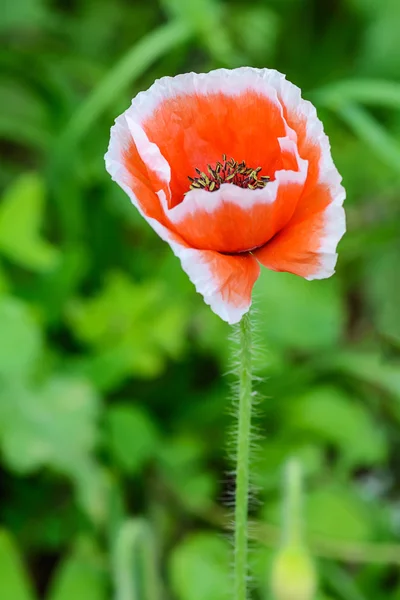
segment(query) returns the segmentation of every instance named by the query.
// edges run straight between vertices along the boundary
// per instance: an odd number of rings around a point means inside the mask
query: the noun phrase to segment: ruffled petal
[[[181,236],[168,227],[168,220],[165,215],[166,198],[162,188],[157,196],[150,183],[150,177],[156,177],[162,184],[164,164],[158,155],[158,149],[147,145],[146,138],[136,137],[141,152],[156,152],[152,158],[154,169],[151,175],[146,175],[126,161],[125,148],[133,147],[129,138],[125,147],[123,136],[129,133],[126,121],[123,128],[118,131],[118,146],[111,146],[106,156],[107,168],[113,178],[127,194],[135,206],[159,236],[170,245],[175,255],[180,259],[182,267],[206,302],[219,317],[231,324],[238,322],[251,305],[251,294],[253,286],[259,275],[260,268],[255,258],[249,254],[237,256],[230,256],[211,251],[192,249]],[[133,151],[137,152],[136,144]]]
[[[337,245],[346,230],[345,215],[343,204],[346,194],[341,182],[341,177],[332,160],[329,140],[324,132],[322,123],[318,118],[315,107],[309,102],[301,98],[301,92],[299,88],[287,81],[282,75],[278,81],[277,92],[283,108],[284,116],[290,128],[296,132],[299,155],[308,161],[308,173],[304,189],[291,219],[284,229],[264,248],[255,253],[260,262],[271,269],[291,272],[310,279],[319,279],[331,276],[334,272],[337,259]]]
[[[136,124],[131,122],[128,111],[116,119],[115,124],[111,129],[110,143],[105,158],[106,168],[113,180],[125,190],[134,205],[146,216],[155,219],[168,226],[168,220],[165,213],[166,205],[169,194],[169,187],[170,171],[168,163],[163,159],[157,146],[150,143],[142,129]]]
[[[274,178],[274,173],[284,168],[284,154],[280,147],[279,139],[288,135],[288,129],[275,87],[272,83],[276,72],[267,70],[261,75],[257,70],[244,68],[230,71],[221,69],[205,74],[190,73],[173,77],[165,77],[157,81],[147,91],[139,93],[126,113],[127,117],[142,127],[149,140],[157,146],[171,168],[170,188],[173,206],[182,202],[189,187],[188,176],[196,176],[195,167],[205,172],[208,164],[216,164],[224,154],[255,168],[262,167],[262,174]]]
[[[180,259],[182,267],[189,277],[198,292],[203,296],[204,300],[219,317],[230,324],[238,323],[251,306],[251,296],[253,287],[260,273],[260,267],[256,260],[251,254],[235,255],[224,255],[214,251],[202,250],[197,250],[188,246],[180,236],[172,232],[153,219],[147,219],[152,227],[164,241],[168,242],[175,255]]]
[[[345,230],[344,212],[339,199],[338,204],[330,203],[325,210],[311,213],[304,219],[295,219],[268,243],[264,247],[254,251],[254,256],[266,267],[272,270],[290,272],[310,280],[330,277],[334,272],[337,257],[336,248],[338,241],[342,236]],[[313,192],[322,196],[321,202],[328,202],[331,197],[328,189],[322,187],[317,189]]]

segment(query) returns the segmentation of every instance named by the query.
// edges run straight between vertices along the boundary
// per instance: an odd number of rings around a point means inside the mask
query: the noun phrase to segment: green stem
[[[246,600],[247,596],[248,554],[248,507],[250,471],[249,465],[250,459],[251,433],[252,389],[252,341],[250,316],[248,312],[242,319],[239,325],[239,391],[238,424],[236,456],[236,487],[235,510],[234,559],[234,600]]]

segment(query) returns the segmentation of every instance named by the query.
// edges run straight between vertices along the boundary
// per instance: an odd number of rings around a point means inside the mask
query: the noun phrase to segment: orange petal
[[[171,181],[172,207],[180,203],[189,187],[188,176],[196,176],[195,167],[206,172],[208,164],[215,165],[224,154],[255,168],[260,166],[264,175],[274,176],[275,171],[284,168],[278,139],[287,136],[287,129],[275,89],[253,73],[244,77],[235,71],[220,70],[204,76],[192,74],[165,79],[155,84],[153,94],[158,96],[158,103],[148,112],[140,107],[140,121],[150,141],[156,144],[171,167]]]
[[[262,248],[255,251],[254,255],[263,265],[272,270],[290,272],[308,279],[318,279],[328,277],[333,274],[337,258],[336,247],[338,241],[342,236],[345,230],[344,212],[340,203],[333,203],[330,189],[322,185],[318,185],[313,189],[314,202],[315,206],[326,206],[325,210],[303,211],[307,215],[303,218],[294,217],[286,227]]]
[[[334,272],[337,257],[336,248],[345,231],[345,215],[342,204],[345,198],[345,191],[341,184],[341,178],[332,160],[329,141],[323,130],[322,122],[318,119],[315,109],[311,103],[302,99],[299,88],[282,79],[278,87],[278,96],[282,104],[284,117],[290,128],[296,132],[298,149],[301,157],[308,161],[308,172],[306,182],[291,219],[282,230],[262,248],[253,253],[262,264],[273,270],[291,272],[309,279],[330,277]]]

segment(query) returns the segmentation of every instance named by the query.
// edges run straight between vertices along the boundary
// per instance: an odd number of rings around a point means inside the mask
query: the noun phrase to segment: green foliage
[[[24,569],[19,553],[11,536],[6,531],[0,531],[0,562],[1,566],[0,577],[0,589],[1,597],[16,600],[34,600],[34,596],[29,581],[27,574]]]
[[[162,75],[243,64],[272,67],[286,73],[318,107],[347,191],[348,234],[340,245],[337,275],[332,280],[308,282],[294,276],[263,270],[255,290],[260,354],[258,365],[261,406],[257,424],[260,435],[254,472],[261,502],[252,507],[255,537],[261,542],[254,557],[254,599],[267,600],[270,561],[279,538],[282,467],[293,454],[303,465],[307,495],[304,511],[310,550],[317,562],[321,583],[318,600],[400,599],[394,566],[399,564],[398,492],[399,488],[400,364],[399,241],[400,89],[398,39],[400,8],[399,1],[350,0],[326,3],[315,0],[183,0],[46,2],[41,0],[5,0],[0,29],[6,43],[0,53],[0,359],[0,598],[7,600],[161,600],[221,600],[229,585],[230,547],[224,535],[233,485],[227,453],[229,377],[222,377],[230,368],[229,328],[205,306],[165,243],[160,241],[105,172],[103,159],[113,119],[129,105],[131,97]]]
[[[47,600],[68,600],[73,598],[76,600],[104,600],[108,597],[107,592],[107,581],[105,571],[101,563],[101,557],[96,549],[82,540],[70,554],[66,556],[58,567],[53,579],[50,590],[47,596]]]
[[[69,311],[69,317],[72,331],[94,350],[96,360],[101,363],[101,369],[108,367],[118,369],[121,377],[126,374],[135,374],[148,377],[154,377],[162,371],[167,357],[178,358],[183,352],[185,341],[185,307],[179,302],[172,301],[165,283],[149,279],[146,283],[137,284],[121,273],[111,273],[99,295],[90,300],[76,300],[72,302]]]
[[[131,474],[137,474],[150,458],[154,457],[159,443],[157,432],[154,424],[144,410],[127,403],[111,406],[107,414],[107,419],[108,425],[107,438],[109,442],[110,451],[115,462],[123,470]]]
[[[331,280],[323,283],[318,281],[310,282],[292,275],[264,271],[256,285],[256,305],[259,309],[257,317],[260,336],[266,345],[275,344],[282,348],[314,351],[320,349],[333,346],[339,341],[344,325],[344,310],[337,280]],[[281,302],[284,297],[286,302]]]
[[[171,556],[169,568],[172,587],[178,600],[218,600],[225,597],[229,591],[230,571],[230,554],[229,545],[227,541],[215,535],[204,533],[194,533],[177,546]]]
[[[2,334],[2,338],[0,348],[0,374],[3,379],[12,379],[26,375],[34,366],[39,357],[42,343],[42,333],[39,325],[35,319],[28,306],[18,299],[13,297],[4,296],[0,296],[0,327]]]
[[[8,189],[3,198],[0,211],[0,250],[5,256],[26,268],[39,271],[46,270],[53,267],[57,258],[57,251],[39,236],[39,228],[43,217],[45,189],[44,183],[40,177],[34,174],[26,174],[17,179]]]

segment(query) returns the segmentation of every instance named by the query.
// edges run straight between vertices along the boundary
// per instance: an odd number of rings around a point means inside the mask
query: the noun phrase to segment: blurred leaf
[[[243,57],[240,57],[236,48],[230,38],[229,32],[226,27],[226,19],[223,13],[223,8],[217,0],[191,0],[189,3],[184,0],[162,0],[171,15],[185,23],[187,28],[197,33],[211,55],[217,62],[229,67],[238,66],[243,62]],[[214,35],[217,30],[219,35]]]
[[[274,56],[276,47],[280,24],[278,16],[275,12],[268,7],[260,4],[255,5],[241,3],[237,5],[232,4],[229,8],[228,14],[232,24],[233,33],[238,44],[242,46],[246,55],[257,61],[262,61],[266,65],[266,59],[270,59]]]
[[[145,463],[156,454],[159,442],[158,435],[154,424],[146,412],[141,408],[132,404],[120,404],[109,407],[107,415],[107,441],[111,452],[117,465],[130,474],[137,474],[142,468]]]
[[[209,508],[212,499],[215,493],[216,483],[214,475],[205,469],[204,458],[205,448],[204,443],[194,437],[180,436],[165,442],[159,452],[159,463],[165,483],[177,494],[181,502],[190,510],[200,510]]]
[[[387,454],[387,447],[386,440],[382,432],[364,407],[346,395],[344,391],[339,388],[329,387],[316,387],[305,394],[288,402],[288,413],[286,421],[290,436],[295,437],[300,432],[304,432],[308,439],[311,434],[335,446],[339,453],[339,460],[343,462],[348,469],[383,462]],[[357,440],[356,445],[353,440]]]
[[[0,296],[9,291],[9,287],[7,278],[2,266],[0,262]]]
[[[323,451],[322,447],[318,446],[309,439],[304,444],[298,443],[296,439],[281,439],[280,437],[268,441],[267,443],[263,444],[258,452],[253,469],[253,481],[257,489],[266,490],[275,489],[280,485],[282,477],[281,471],[289,456],[295,456],[301,463],[307,477],[312,477],[319,473],[323,467],[324,462]],[[289,430],[289,438],[294,433]]]
[[[326,564],[323,568],[323,575],[328,581],[332,590],[336,592],[339,596],[345,600],[367,600],[367,598],[359,588],[354,577],[347,573],[343,567],[333,564]]]
[[[314,535],[335,540],[357,541],[361,542],[370,540],[374,530],[374,524],[371,518],[371,513],[366,505],[351,490],[344,487],[326,486],[309,493],[306,502],[306,519],[308,532],[311,539]]]
[[[43,150],[47,147],[51,139],[49,131],[48,114],[46,110],[46,106],[35,93],[31,86],[15,80],[6,78],[0,81],[0,103],[4,108],[0,116],[0,138],[3,140],[9,140],[15,143],[30,146],[35,149]],[[14,7],[18,6],[18,2],[9,3]],[[0,31],[4,22],[2,21],[0,25]]]
[[[29,472],[43,465],[47,465],[67,473],[79,472],[81,463],[85,461],[92,451],[96,440],[96,423],[98,411],[98,402],[91,388],[86,382],[55,376],[40,388],[32,389],[17,380],[0,389],[0,436],[5,459],[12,469],[20,473]]]
[[[98,296],[90,300],[77,300],[70,306],[69,317],[73,329],[79,338],[94,347],[103,369],[111,361],[114,370],[119,367],[114,363],[117,358],[121,375],[131,373],[143,376],[154,376],[162,371],[167,357],[177,358],[181,353],[185,342],[186,313],[184,307],[171,297],[167,286],[160,282],[151,279],[142,284],[136,284],[125,275],[118,273],[113,273],[108,276],[105,286]]]
[[[366,80],[352,79],[344,81],[338,81],[327,86],[319,89],[312,93],[312,99],[318,104],[322,104],[333,109],[354,102],[377,106],[381,106],[400,109],[400,83],[395,81],[367,79]]]
[[[0,24],[0,31],[6,31],[15,28],[26,27],[30,28],[40,26],[46,21],[47,13],[43,0],[5,0],[2,9],[2,18]]]
[[[178,600],[221,600],[221,598],[229,597],[231,578],[230,567],[231,561],[229,543],[219,536],[208,533],[197,533],[189,536],[174,549],[170,558],[169,569],[171,584]]]
[[[365,542],[371,539],[376,527],[376,521],[372,519],[371,509],[351,488],[334,483],[319,487],[307,493],[305,505],[305,517],[307,538],[312,542],[313,538],[319,539],[355,542]],[[266,520],[276,524],[280,523],[281,508],[280,503],[273,503],[264,507],[264,513]]]
[[[5,530],[0,530],[0,597],[5,600],[34,600],[35,597],[26,572],[23,565],[18,551],[10,535]]]
[[[400,172],[400,144],[371,115],[361,107],[354,104],[349,104],[338,107],[335,109],[339,115],[360,139],[364,143],[368,145],[373,153],[374,153],[384,162],[398,173]]]
[[[70,120],[60,138],[58,151],[62,154],[80,139],[84,137],[92,125],[109,104],[129,85],[133,83],[153,62],[175,47],[184,43],[193,35],[187,24],[173,21],[149,33],[129,50],[111,70],[98,86],[79,107]]]
[[[1,333],[0,354],[0,376],[9,379],[16,377],[22,378],[30,372],[33,368],[40,355],[42,344],[42,338],[40,329],[37,322],[34,319],[27,305],[15,298],[4,296],[0,296],[0,329]]]
[[[104,527],[109,516],[108,512],[109,506],[109,499],[111,491],[111,483],[108,474],[104,468],[100,467],[94,459],[87,455],[85,458],[83,455],[79,462],[75,464],[74,468],[67,471],[74,482],[77,502],[80,506],[90,518],[95,525]]]
[[[0,249],[8,258],[29,269],[41,271],[53,268],[57,261],[58,254],[54,247],[40,237],[39,229],[42,222],[44,210],[45,191],[43,181],[39,175],[33,173],[20,176],[7,190],[0,206]]]
[[[68,557],[64,558],[57,568],[56,572],[52,581],[50,590],[47,596],[47,600],[106,600],[109,596],[106,575],[99,553],[91,544],[87,544],[79,543]]]
[[[256,286],[255,306],[258,310],[256,315],[257,327],[264,345],[267,350],[272,343],[282,347],[312,351],[323,348],[336,345],[340,339],[344,324],[344,307],[341,299],[337,280],[309,282],[294,275],[263,270]]]
[[[385,75],[394,77],[398,76],[400,65],[400,60],[398,52],[398,25],[400,21],[400,7],[397,0],[386,0],[379,7],[375,3],[371,4],[369,0],[364,0],[369,11],[370,21],[364,33],[364,41],[360,58],[360,68],[365,72],[369,74],[371,73],[380,76]]]
[[[370,299],[374,313],[374,319],[380,332],[390,339],[400,342],[400,305],[399,301],[400,293],[400,279],[397,275],[400,258],[400,246],[397,240],[392,244],[388,244],[384,246],[384,252],[378,253],[373,253],[366,264],[367,277],[365,278],[367,295]]]
[[[333,361],[333,366],[337,368],[342,372],[349,374],[361,380],[376,386],[384,390],[398,400],[400,400],[400,363],[395,361],[384,360],[384,357],[377,353],[373,352],[354,352],[349,351],[344,352]]]
[[[161,586],[157,569],[157,560],[154,537],[146,522],[138,519],[123,522],[117,536],[115,544],[113,564],[115,595],[116,600],[161,600]]]

